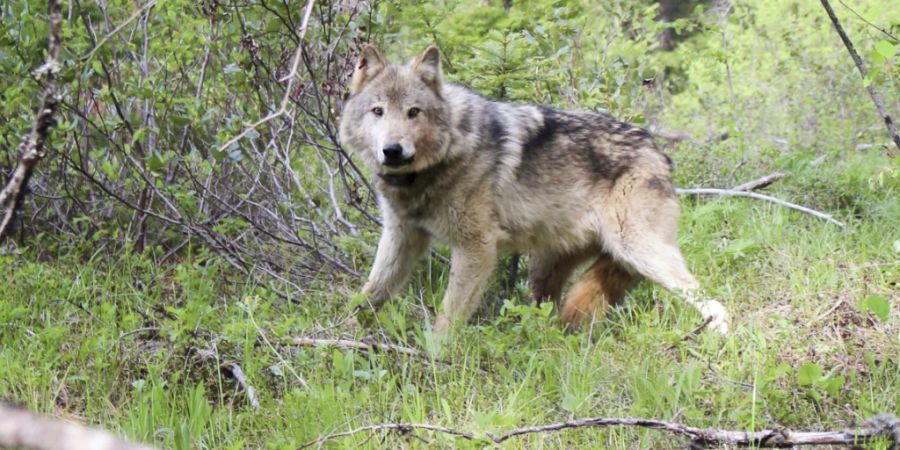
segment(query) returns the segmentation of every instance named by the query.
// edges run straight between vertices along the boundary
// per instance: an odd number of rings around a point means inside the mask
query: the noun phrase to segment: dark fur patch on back
[[[551,108],[541,108],[543,115],[543,123],[522,147],[523,153],[528,154],[533,152],[548,143],[554,136],[560,127],[560,123],[557,112]]]
[[[665,158],[670,170],[671,171],[675,169],[675,163],[673,159],[667,154],[666,153],[662,153],[662,154]]]
[[[629,152],[622,152],[610,154],[602,150],[591,148],[588,152],[588,156],[590,164],[590,170],[599,177],[614,182],[618,180],[631,166],[634,159],[633,153]]]
[[[500,146],[507,141],[509,137],[507,129],[501,120],[497,108],[492,106],[489,109],[488,127],[490,135],[491,142],[498,146]]]
[[[645,183],[647,187],[651,189],[667,195],[673,194],[672,184],[670,180],[659,176],[655,176],[648,179]]]
[[[472,130],[472,126],[471,113],[469,109],[464,109],[461,113],[458,125],[459,130],[465,134],[469,134]]]

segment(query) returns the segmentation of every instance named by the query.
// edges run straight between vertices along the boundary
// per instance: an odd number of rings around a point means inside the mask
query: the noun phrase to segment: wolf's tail
[[[585,271],[581,277],[569,290],[562,312],[562,320],[574,329],[590,320],[602,317],[611,306],[615,305],[634,284],[638,278],[623,268],[609,257],[604,255],[600,257]]]

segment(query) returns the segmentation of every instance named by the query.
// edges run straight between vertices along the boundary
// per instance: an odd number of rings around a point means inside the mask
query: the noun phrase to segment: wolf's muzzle
[[[383,165],[390,167],[400,167],[412,163],[414,156],[407,158],[403,158],[403,147],[398,143],[385,146],[383,149],[384,160]]]

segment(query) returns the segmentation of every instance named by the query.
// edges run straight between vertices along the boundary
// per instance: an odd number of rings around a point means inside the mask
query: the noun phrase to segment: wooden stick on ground
[[[245,394],[249,403],[253,409],[258,411],[260,408],[260,404],[258,399],[255,394],[255,389],[248,383],[245,375],[241,367],[236,363],[227,363],[221,367],[228,371]]]
[[[50,129],[55,124],[53,119],[58,103],[56,96],[57,80],[57,73],[59,69],[60,34],[62,18],[59,0],[50,0],[48,7],[50,22],[50,28],[47,59],[44,65],[37,69],[36,73],[45,75],[47,81],[41,105],[37,112],[35,120],[30,132],[20,146],[20,161],[10,177],[6,185],[0,193],[0,210],[3,214],[0,218],[0,242],[10,235],[14,226],[16,214],[21,207],[28,182],[36,165],[45,155],[44,144]]]
[[[833,216],[799,205],[767,195],[751,192],[728,189],[700,188],[676,188],[676,193],[682,195],[708,195],[731,196],[739,196],[768,201],[782,206],[809,214],[827,221],[840,227],[846,230],[846,224],[833,218]]]
[[[820,0],[829,17],[855,64],[864,81],[868,74],[868,71],[863,61],[855,49],[853,44],[841,25],[837,17],[828,0]],[[884,122],[890,136],[897,147],[900,148],[900,135],[894,122],[890,115],[888,115],[884,107],[883,102],[873,84],[870,83],[866,88],[876,108],[877,112]]]
[[[731,189],[738,191],[752,191],[764,188],[783,178],[785,174],[778,172],[773,173],[758,179],[747,182],[734,187]]]
[[[39,416],[22,409],[0,402],[0,448],[7,448],[41,450],[153,450],[149,447],[125,441],[107,432],[59,420]]]
[[[838,445],[843,446],[858,445],[873,442],[879,439],[886,439],[896,445],[900,439],[900,423],[895,416],[880,415],[859,429],[842,431],[800,432],[783,429],[778,429],[755,431],[736,431],[693,427],[678,423],[650,419],[630,418],[605,418],[601,417],[567,421],[537,426],[517,428],[501,434],[487,433],[481,436],[462,430],[428,424],[404,423],[388,423],[365,426],[344,432],[330,434],[303,444],[300,448],[319,446],[330,440],[368,431],[395,430],[406,433],[417,429],[456,435],[468,440],[482,440],[499,444],[511,438],[528,434],[551,432],[574,428],[620,426],[656,429],[691,438],[692,448],[707,448],[711,446],[754,446],[760,448],[790,448],[798,446]]]

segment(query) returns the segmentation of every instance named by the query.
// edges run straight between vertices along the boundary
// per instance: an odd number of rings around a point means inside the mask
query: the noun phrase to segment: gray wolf
[[[489,100],[462,86],[443,81],[440,52],[433,46],[405,65],[388,64],[374,46],[363,47],[351,80],[350,95],[340,116],[341,143],[362,160],[374,176],[383,229],[371,273],[363,289],[372,307],[379,307],[402,287],[419,259],[437,239],[452,248],[449,285],[432,331],[439,335],[468,320],[479,305],[499,254],[516,251],[529,255],[529,278],[535,299],[550,299],[559,303],[565,283],[581,264],[590,264],[569,289],[559,315],[573,328],[601,315],[641,278],[652,280],[696,307],[712,328],[725,333],[729,317],[720,302],[700,299],[697,281],[688,270],[677,244],[677,223],[680,212],[672,184],[671,160],[657,149],[649,132],[595,112],[566,110]]]

